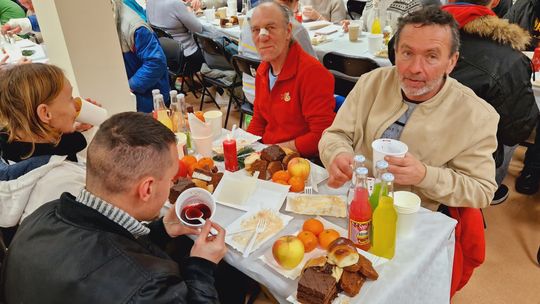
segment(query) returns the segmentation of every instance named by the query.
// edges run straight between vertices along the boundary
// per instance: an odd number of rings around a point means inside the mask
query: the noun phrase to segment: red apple
[[[286,269],[292,269],[299,265],[303,259],[305,251],[302,241],[295,236],[287,235],[288,236],[283,236],[276,240],[273,245],[272,250],[273,257],[280,266]]]
[[[305,159],[300,157],[296,157],[289,161],[287,168],[290,175],[300,177],[304,180],[308,180],[307,179],[310,173],[310,165],[309,161]]]

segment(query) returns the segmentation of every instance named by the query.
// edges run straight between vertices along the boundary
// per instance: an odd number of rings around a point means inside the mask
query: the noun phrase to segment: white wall
[[[125,111],[133,111],[137,108],[135,102],[130,92],[115,24],[109,0],[34,0],[33,3],[43,36],[50,63],[61,67],[74,88],[74,96],[89,97],[98,101],[112,114]]]

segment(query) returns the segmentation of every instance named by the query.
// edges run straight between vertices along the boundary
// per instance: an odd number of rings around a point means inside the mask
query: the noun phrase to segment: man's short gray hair
[[[460,46],[459,29],[457,22],[451,14],[434,5],[430,5],[398,19],[398,27],[395,36],[395,48],[398,49],[400,36],[403,29],[406,25],[413,24],[422,26],[433,25],[437,25],[450,28],[451,34],[451,44],[450,55],[452,55],[459,51]]]
[[[259,4],[255,9],[255,10],[259,8],[262,4],[275,5],[280,11],[282,15],[285,25],[287,25],[292,22],[291,21],[292,15],[292,11],[286,6],[276,1],[270,0],[264,0],[259,3]]]

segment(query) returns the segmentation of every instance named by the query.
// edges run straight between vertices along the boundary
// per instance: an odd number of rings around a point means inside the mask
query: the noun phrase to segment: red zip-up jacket
[[[331,125],[335,116],[334,110],[335,102],[333,93],[334,89],[334,79],[330,72],[318,61],[303,50],[298,43],[294,42],[290,48],[284,66],[279,75],[272,90],[269,89],[269,70],[271,66],[268,62],[262,62],[257,71],[256,82],[256,94],[254,104],[254,114],[247,131],[253,134],[261,136],[263,144],[276,144],[294,139],[297,150],[304,157],[313,157],[318,156],[318,143],[324,130]]]

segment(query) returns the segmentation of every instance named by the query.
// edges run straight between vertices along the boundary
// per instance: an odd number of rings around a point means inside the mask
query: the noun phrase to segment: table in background
[[[10,45],[5,44],[4,47],[7,52],[10,56],[7,63],[14,63],[18,61],[22,56],[22,51],[27,50],[35,52],[30,56],[25,56],[33,62],[37,62],[46,63],[48,62],[48,58],[45,53],[44,46],[35,43],[28,39],[21,39],[14,42],[14,47],[10,47]]]
[[[455,240],[454,233],[456,221],[440,213],[421,208],[417,217],[417,224],[414,234],[408,239],[397,238],[395,258],[381,266],[379,279],[371,284],[363,287],[357,299],[353,303],[449,303]],[[276,272],[258,258],[270,249],[274,241],[281,236],[294,233],[301,229],[304,220],[313,216],[300,215],[284,211],[285,203],[279,212],[295,217],[285,228],[255,251],[248,258],[243,258],[241,253],[230,247],[225,257],[227,262],[267,287],[280,303],[287,303],[286,298],[295,292],[297,287],[297,282],[286,278]],[[225,228],[245,212],[225,206],[218,203],[214,220]],[[347,187],[336,189],[329,189],[324,181],[319,187],[319,193],[343,194],[347,191]],[[342,227],[347,227],[346,219],[331,217],[324,218]]]
[[[362,32],[357,42],[353,42],[349,41],[348,34],[343,32],[340,26],[332,24],[322,29],[332,28],[336,29],[336,32],[326,36],[328,40],[313,46],[319,60],[322,62],[324,55],[330,52],[335,52],[350,56],[363,57],[373,59],[380,66],[391,66],[391,63],[388,58],[376,57],[368,51],[367,32]],[[217,20],[212,23],[207,21],[204,17],[198,18],[204,26],[210,27],[228,37],[238,41],[240,38],[241,28],[237,25],[227,28],[220,27]],[[310,38],[314,37],[317,31],[318,30],[308,30]]]

